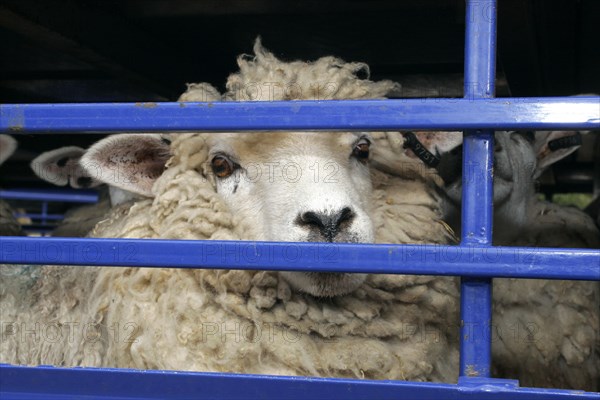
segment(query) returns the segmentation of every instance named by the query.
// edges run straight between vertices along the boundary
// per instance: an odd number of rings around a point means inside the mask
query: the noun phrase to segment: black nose
[[[336,235],[355,218],[355,214],[350,207],[346,207],[338,212],[330,213],[316,212],[310,211],[300,214],[297,220],[297,224],[301,226],[305,226],[309,228],[320,235],[322,239],[328,242],[333,242]]]
[[[89,187],[92,183],[92,179],[89,177],[81,177],[77,179],[77,184],[81,187],[85,188]]]

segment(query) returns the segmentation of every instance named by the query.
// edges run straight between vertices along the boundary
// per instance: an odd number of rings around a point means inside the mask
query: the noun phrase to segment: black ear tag
[[[582,135],[578,132],[574,135],[570,135],[555,139],[548,142],[548,148],[552,151],[582,145]]]
[[[422,143],[417,139],[416,135],[412,132],[407,132],[402,134],[405,139],[404,148],[409,148],[427,165],[432,168],[436,167],[440,163],[440,159],[432,153],[428,151]]]

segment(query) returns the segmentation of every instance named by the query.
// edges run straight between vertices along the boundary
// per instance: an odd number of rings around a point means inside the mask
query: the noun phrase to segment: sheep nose
[[[297,224],[301,226],[305,226],[317,232],[328,242],[333,242],[336,235],[355,218],[355,214],[350,207],[346,207],[337,212],[327,213],[310,211],[300,214],[297,220]]]

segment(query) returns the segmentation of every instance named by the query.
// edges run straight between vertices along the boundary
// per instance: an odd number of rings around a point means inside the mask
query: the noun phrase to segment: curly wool
[[[357,62],[347,62],[331,56],[321,58],[313,62],[298,61],[286,62],[278,59],[270,52],[263,47],[259,37],[254,44],[254,56],[242,55],[238,57],[237,62],[240,71],[230,75],[226,85],[227,91],[222,98],[227,101],[266,101],[289,100],[369,99],[385,98],[392,93],[401,90],[398,84],[388,80],[384,80],[376,82],[369,80],[370,72],[368,64]],[[366,79],[359,79],[358,74],[366,75]]]
[[[517,379],[525,386],[570,388],[597,392],[600,373],[600,290],[598,282],[582,281],[494,279],[494,323],[499,331],[498,340],[493,343],[494,360],[496,369],[507,377]],[[577,209],[536,200],[531,211],[531,224],[512,241],[498,244],[512,246],[575,248],[600,248],[600,234],[589,216]]]

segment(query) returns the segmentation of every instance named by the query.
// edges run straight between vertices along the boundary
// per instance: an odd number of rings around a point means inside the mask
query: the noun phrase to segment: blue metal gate
[[[467,339],[461,332],[460,378],[457,384],[417,383],[413,382],[258,376],[234,374],[40,367],[0,366],[0,398],[5,399],[64,399],[68,398],[155,399],[240,398],[300,399],[311,398],[344,399],[545,399],[571,398],[600,399],[600,394],[561,390],[520,388],[517,381],[490,378],[491,350],[491,277],[600,280],[600,250],[548,249],[491,247],[493,129],[600,129],[599,97],[557,98],[495,98],[496,0],[467,0],[465,63],[465,99],[337,101],[321,102],[217,103],[181,108],[177,103],[156,103],[154,108],[130,104],[12,104],[0,106],[0,132],[10,133],[159,131],[172,130],[292,130],[307,129],[382,130],[386,129],[465,130],[464,165],[477,165],[481,172],[465,186],[463,196],[463,238],[460,246],[372,245],[336,244],[339,263],[324,262],[311,256],[322,244],[298,243],[299,255],[292,263],[282,251],[288,243],[251,243],[260,252],[269,246],[271,257],[259,265],[242,259],[223,265],[220,254],[234,250],[238,243],[213,241],[0,238],[0,263],[155,267],[256,269],[445,275],[461,276],[461,322],[466,327],[479,326],[481,334]],[[53,261],[44,260],[45,249],[53,249]],[[447,257],[433,257],[442,251]]]

